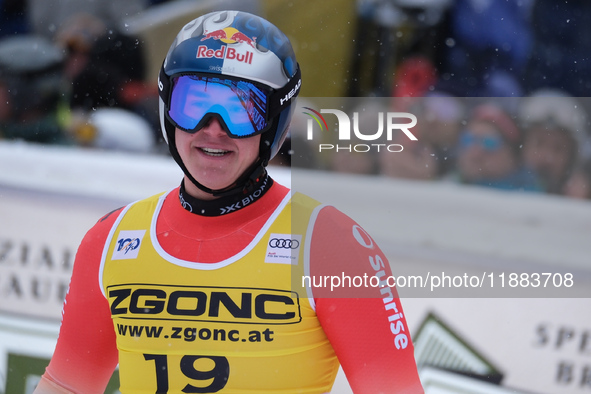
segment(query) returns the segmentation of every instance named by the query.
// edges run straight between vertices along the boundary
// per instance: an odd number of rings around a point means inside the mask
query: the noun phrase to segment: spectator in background
[[[448,95],[444,93],[435,92],[429,94],[421,100],[416,109],[416,114],[419,120],[415,129],[420,129],[420,133],[422,137],[421,142],[430,145],[437,163],[437,172],[436,176],[439,178],[443,177],[450,173],[455,169],[458,138],[463,127],[462,123],[465,116],[465,106],[463,101],[459,98]]]
[[[507,190],[517,190],[536,191],[540,190],[535,176],[521,165],[519,151],[519,147],[521,143],[521,134],[520,130],[510,115],[499,106],[492,103],[487,103],[476,106],[470,114],[466,128],[459,137],[457,164],[457,176],[460,182],[467,184],[484,186]]]
[[[582,199],[591,199],[591,160],[585,160],[583,163],[573,170],[573,173],[566,182],[563,188],[563,195],[568,197]]]
[[[430,59],[440,36],[439,32],[445,12],[454,0],[406,1],[378,0],[356,0],[356,16],[353,45],[351,49],[351,64],[349,70],[348,97],[356,97],[365,95],[378,96],[406,96],[424,88],[434,76],[432,72],[433,65]],[[394,81],[392,77],[392,70],[399,68],[394,74]]]
[[[47,144],[76,144],[88,147],[139,152],[152,152],[154,145],[154,141],[152,129],[148,122],[138,115],[120,108],[101,108],[88,112],[88,116],[81,116],[70,110],[70,102],[71,86],[64,74],[63,68],[65,59],[62,49],[44,37],[29,35],[17,35],[0,41],[0,127],[0,136],[9,139],[14,139]]]
[[[587,0],[535,0],[531,15],[531,23],[534,41],[525,76],[526,93],[530,94],[542,87],[560,89],[575,97],[588,97],[591,90],[591,59],[589,55],[591,51],[591,3]]]
[[[98,36],[96,40],[91,46],[84,49],[74,44],[79,36],[78,32],[74,28],[68,31],[64,31],[60,36],[60,40],[69,50],[69,76],[72,82],[72,96],[71,105],[74,110],[90,111],[102,107],[114,107],[124,109],[135,113],[146,119],[152,126],[154,136],[159,127],[157,116],[157,90],[155,84],[146,82],[146,67],[143,47],[139,39],[113,30]],[[88,17],[81,16],[81,22]]]
[[[412,133],[419,140],[411,141],[403,132],[398,132],[392,133],[392,141],[379,141],[388,145],[400,145],[400,149],[391,148],[390,150],[379,152],[378,157],[379,174],[389,177],[396,178],[420,180],[431,180],[436,178],[438,171],[437,166],[437,162],[434,151],[430,144],[425,141],[425,135],[427,132],[421,124],[422,123],[421,102],[423,99],[419,97],[405,97],[397,97],[392,100],[392,107],[388,111],[399,112],[409,112],[417,116],[417,125],[412,128]]]
[[[413,133],[418,139],[418,141],[410,141],[404,134],[400,133],[394,134],[392,139],[391,144],[398,144],[402,147],[400,151],[384,151],[378,154],[379,170],[380,174],[388,177],[418,180],[432,180],[437,177],[438,169],[438,163],[434,151],[431,146],[422,142],[421,136],[413,128]]]
[[[404,149],[399,152],[384,152],[378,155],[380,172],[384,176],[403,179],[426,180],[431,180],[435,179],[437,171],[437,163],[434,157],[433,152],[429,146],[420,143],[416,141],[409,142],[404,136],[398,136],[397,140],[393,140],[394,144],[398,143],[402,145],[404,142]]]
[[[0,101],[0,136],[9,139],[16,139],[34,142],[47,143],[66,143],[70,142],[65,130],[65,117],[67,117],[67,100],[68,94],[66,81],[62,70],[64,58],[62,51],[50,41],[42,37],[30,35],[17,35],[0,41],[0,86],[3,90],[0,94],[4,99]]]
[[[30,24],[34,31],[51,39],[66,50],[67,55],[65,67],[65,72],[72,85],[71,106],[74,111],[87,112],[103,107],[116,107],[131,111],[143,117],[152,125],[154,139],[159,127],[157,116],[157,92],[153,83],[146,83],[146,67],[143,46],[140,38],[126,33],[125,18],[136,15],[148,7],[148,3],[144,0],[117,1],[111,0],[28,0]]]
[[[433,89],[437,79],[437,71],[431,60],[423,56],[415,55],[402,60],[395,73],[394,84],[392,91],[392,96],[397,97],[421,97],[427,94]]]
[[[563,92],[552,90],[544,90],[538,92],[531,97],[525,98],[519,110],[519,116],[525,131],[525,135],[522,153],[525,165],[535,171],[540,180],[545,191],[552,194],[563,194],[565,185],[582,156],[582,151],[587,143],[587,115],[577,99],[566,96]]]
[[[532,43],[532,34],[528,19],[529,12],[528,1],[518,0],[495,1],[491,0],[456,0],[450,11],[449,24],[450,35],[446,39],[443,56],[443,62],[440,66],[441,84],[454,89],[454,94],[467,97],[493,97],[522,96],[521,79],[527,63],[527,59]]]

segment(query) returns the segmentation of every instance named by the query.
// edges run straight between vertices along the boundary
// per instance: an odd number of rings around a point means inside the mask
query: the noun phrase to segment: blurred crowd
[[[343,108],[350,118],[351,126],[365,136],[379,135],[379,139],[369,141],[353,138],[347,141],[340,139],[337,130],[329,123],[329,132],[316,134],[309,140],[307,126],[304,122],[296,123],[296,128],[292,128],[292,141],[294,152],[291,165],[338,172],[427,181],[445,181],[511,191],[542,193],[584,199],[591,199],[591,141],[588,134],[589,120],[586,109],[591,103],[590,98],[574,98],[559,90],[545,89],[526,97],[462,98],[439,92],[432,92],[423,97],[401,98],[362,98],[345,102],[342,106],[334,105],[328,108]],[[410,130],[417,140],[412,140],[397,128],[388,137],[385,113],[411,113],[417,117],[417,124]],[[312,99],[305,104],[310,108],[321,108]],[[325,117],[327,122],[335,120],[328,113]]]
[[[589,123],[591,76],[591,2],[580,0],[357,0],[357,17],[344,95],[351,97],[390,97],[392,102],[366,103],[361,106],[383,106],[384,111],[402,110],[416,114],[419,123],[412,129],[419,141],[404,140],[402,152],[374,155],[369,152],[342,152],[319,156],[312,147],[305,161],[294,157],[290,139],[272,164],[312,166],[319,169],[421,180],[446,180],[507,190],[522,190],[591,199],[591,127]],[[169,0],[0,0],[0,138],[165,154],[159,130],[157,91],[152,76],[146,76],[145,43],[126,29],[125,20]],[[359,119],[370,131],[373,119]],[[410,99],[400,104],[400,97]]]
[[[158,112],[158,95],[155,76],[147,74],[148,69],[145,40],[129,28],[129,22],[142,16],[148,11],[175,1],[165,0],[0,0],[0,138],[22,140],[39,143],[71,145],[147,153],[168,153],[161,136]],[[255,0],[231,0],[210,3],[210,7],[232,7],[243,10],[256,11]]]
[[[591,2],[578,0],[357,0],[358,17],[351,63],[351,78],[348,97],[369,94],[381,96],[416,96],[433,87],[461,97],[522,97],[543,88],[563,89],[570,96],[587,97],[591,88],[591,60],[587,55],[591,49]],[[397,69],[393,78],[389,78],[384,71],[384,67]]]
[[[390,101],[368,100],[348,109],[359,112],[359,125],[370,134],[379,128],[376,114],[381,111],[405,111],[417,115],[418,123],[412,130],[419,140],[410,142],[403,132],[383,144],[398,143],[405,148],[400,152],[365,152],[363,147],[320,152],[318,147],[297,141],[301,156],[292,160],[292,164],[341,172],[420,180],[439,180],[506,190],[516,190],[591,199],[591,126],[589,115],[591,108],[591,21],[591,2],[583,0],[424,0],[357,0],[357,26],[350,64],[349,97],[390,97]],[[306,135],[301,124],[297,135]]]
[[[154,148],[157,141],[157,92],[153,83],[146,83],[145,49],[140,39],[127,32],[124,21],[159,2],[151,0],[128,0],[124,1],[106,0],[0,0],[0,112],[0,137],[43,143],[68,144],[146,152]]]

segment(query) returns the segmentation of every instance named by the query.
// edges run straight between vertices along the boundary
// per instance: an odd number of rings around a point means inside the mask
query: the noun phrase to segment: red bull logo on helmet
[[[219,40],[225,43],[231,44],[232,43],[245,43],[249,45],[253,48],[255,48],[256,41],[256,37],[251,38],[247,36],[238,30],[232,27],[228,27],[226,28],[220,29],[209,32],[206,30],[204,35],[201,41],[212,39]]]
[[[254,53],[250,51],[240,52],[236,48],[225,46],[214,50],[205,45],[199,45],[196,57],[199,58],[211,58],[235,60],[239,62],[243,62],[251,65]],[[255,49],[256,37],[251,38],[231,26],[226,28],[209,31],[206,30],[204,35],[201,40],[202,41],[210,39],[218,40],[226,44],[245,43]]]
[[[216,50],[210,48],[205,45],[200,45],[197,50],[196,58],[211,58],[224,59],[235,60],[239,62],[243,62],[247,64],[252,64],[253,52],[247,51],[244,53],[239,53],[235,48],[223,46]]]

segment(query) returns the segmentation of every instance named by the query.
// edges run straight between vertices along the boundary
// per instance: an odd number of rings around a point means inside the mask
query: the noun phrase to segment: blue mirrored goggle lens
[[[222,118],[231,137],[248,137],[262,132],[268,127],[267,116],[267,97],[271,93],[249,82],[211,77],[191,76],[181,76],[173,79],[172,84],[172,91],[169,108],[168,116],[174,125],[187,132],[197,132],[210,117],[206,115],[217,114]]]

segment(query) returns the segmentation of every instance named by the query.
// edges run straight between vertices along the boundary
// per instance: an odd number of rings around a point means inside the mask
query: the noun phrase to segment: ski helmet
[[[243,189],[264,173],[266,165],[276,155],[285,139],[301,83],[301,75],[291,43],[285,34],[267,20],[249,13],[237,11],[217,11],[198,17],[183,27],[172,44],[164,60],[158,79],[159,95],[159,114],[162,132],[173,157],[188,178],[200,189],[215,195],[227,195]],[[178,153],[174,137],[176,127],[188,132],[197,132],[211,117],[216,117],[229,136],[233,138],[242,138],[260,134],[261,138],[258,161],[246,171],[234,186],[221,190],[212,190],[198,183],[189,172]],[[249,127],[239,127],[222,103],[208,108],[202,113],[183,113],[174,107],[182,107],[174,101],[183,101],[183,85],[207,84],[212,82],[224,85],[246,100],[241,100],[250,121]],[[182,92],[175,96],[174,91]]]

